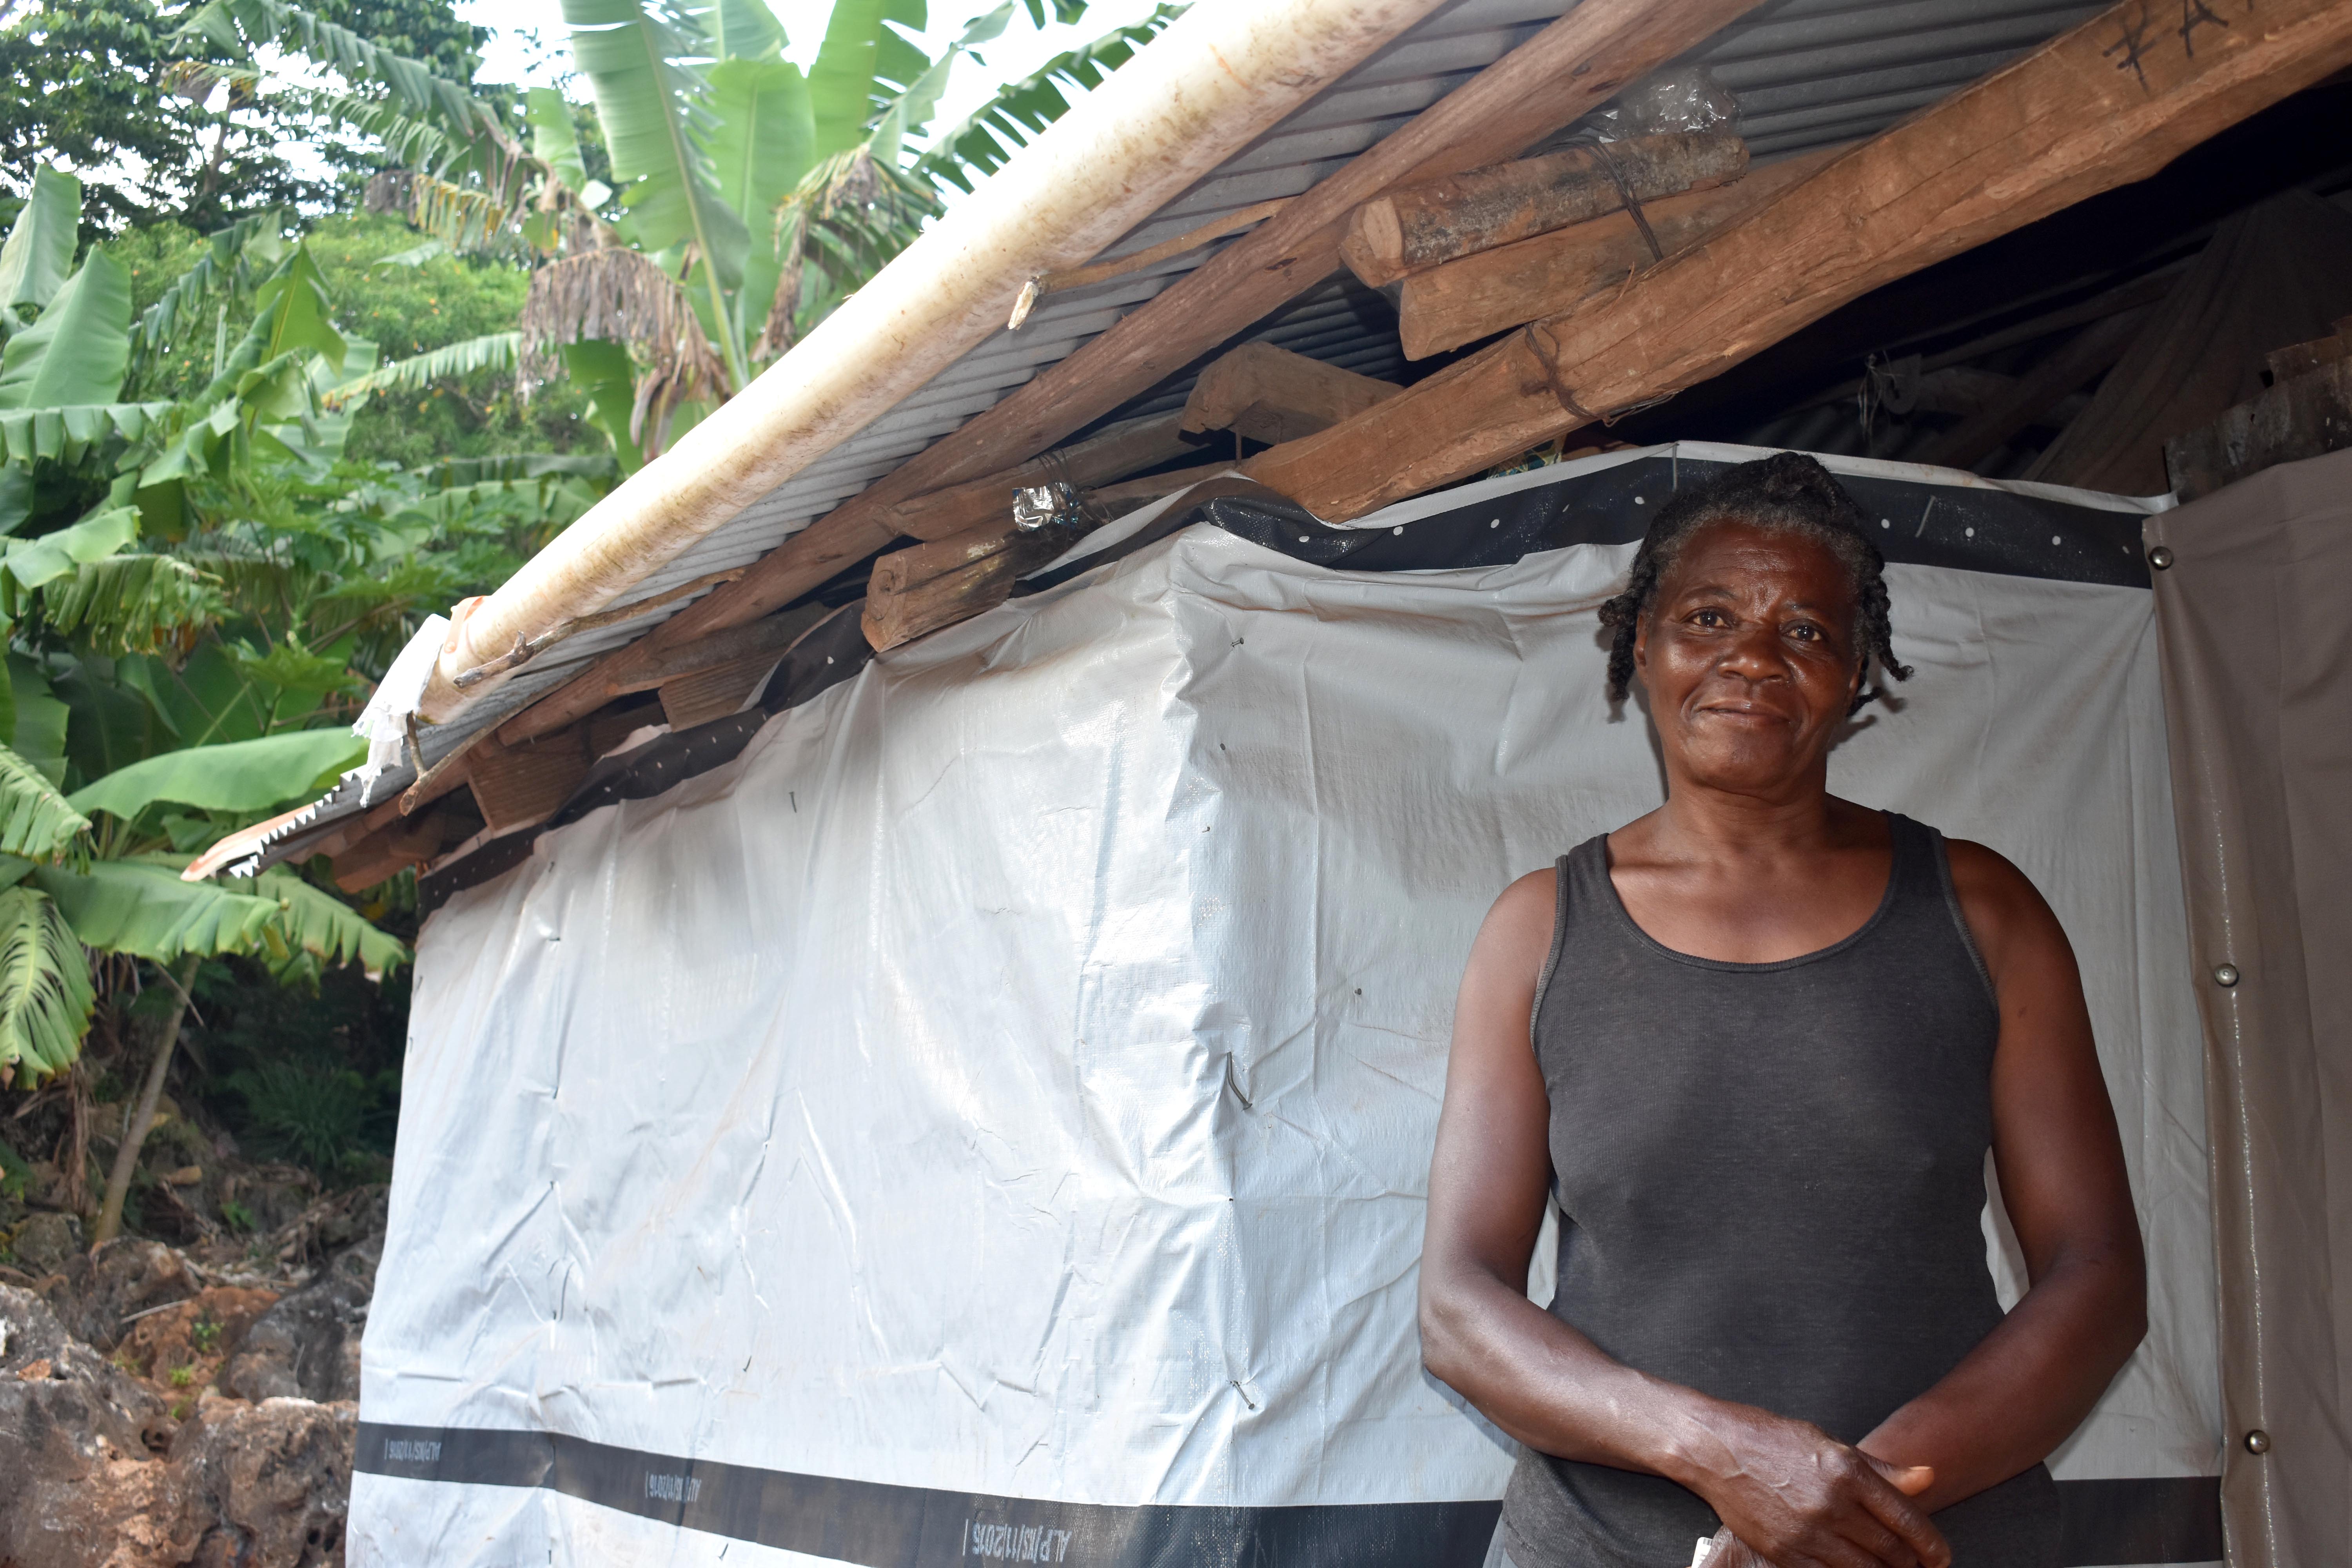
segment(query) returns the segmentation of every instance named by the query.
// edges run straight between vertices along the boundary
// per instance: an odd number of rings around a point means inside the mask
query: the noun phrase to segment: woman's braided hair
[[[1802,454],[1785,452],[1732,468],[1705,484],[1679,492],[1654,514],[1634,558],[1626,589],[1602,605],[1601,621],[1614,631],[1608,665],[1608,691],[1612,703],[1624,700],[1634,672],[1634,647],[1639,624],[1685,543],[1696,531],[1714,522],[1736,521],[1769,531],[1797,534],[1822,544],[1845,566],[1856,595],[1856,629],[1865,679],[1849,709],[1850,713],[1885,693],[1867,679],[1871,661],[1897,680],[1907,679],[1914,671],[1896,661],[1892,647],[1888,593],[1884,581],[1884,557],[1868,533],[1868,519],[1853,498],[1816,459]]]

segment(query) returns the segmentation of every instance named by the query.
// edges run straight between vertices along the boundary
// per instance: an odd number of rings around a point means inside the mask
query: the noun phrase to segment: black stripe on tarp
[[[436,1481],[547,1489],[624,1512],[730,1538],[875,1568],[913,1568],[952,1563],[1066,1563],[1086,1568],[1481,1568],[1500,1508],[1496,1501],[1252,1508],[1087,1505],[1008,1498],[821,1477],[656,1455],[543,1432],[400,1426],[362,1422],[354,1468],[366,1473]]]
[[[1513,563],[1529,553],[1589,543],[1622,544],[1640,541],[1651,518],[1677,490],[1706,483],[1733,464],[1660,453],[1559,479],[1387,527],[1332,527],[1274,493],[1224,495],[1178,508],[1128,540],[1025,581],[1022,591],[1036,592],[1139,551],[1193,523],[1205,522],[1294,558],[1328,568],[1371,572],[1478,568]],[[2151,584],[2139,544],[2142,515],[1979,485],[1838,473],[1837,479],[1875,526],[1871,535],[1888,562],[2058,581],[2146,588]]]
[[[862,599],[840,608],[793,643],[767,679],[759,701],[746,710],[659,738],[630,752],[612,766],[593,770],[583,786],[548,822],[496,838],[461,861],[417,879],[418,919],[431,915],[458,891],[495,879],[528,860],[537,839],[604,806],[656,795],[738,757],[768,718],[807,701],[854,675],[874,656],[859,627]]]
[[[1162,1506],[1117,1507],[1008,1498],[823,1477],[653,1454],[541,1431],[407,1426],[360,1422],[354,1468],[368,1474],[459,1484],[548,1489],[618,1511],[721,1536],[873,1568],[926,1568],[950,1563],[1066,1563],[1092,1568],[1480,1568],[1500,1509],[1496,1501],[1244,1508]],[[2066,1566],[2213,1563],[2223,1555],[2217,1477],[2059,1481]]]

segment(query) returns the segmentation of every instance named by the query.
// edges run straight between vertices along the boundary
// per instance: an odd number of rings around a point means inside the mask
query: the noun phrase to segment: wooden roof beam
[[[507,734],[554,730],[599,706],[631,665],[656,658],[657,649],[752,620],[796,598],[887,544],[897,534],[887,514],[900,502],[1007,468],[1034,457],[1330,276],[1336,268],[1345,219],[1359,205],[1390,189],[1507,159],[1605,102],[1627,84],[1706,38],[1759,0],[1582,0],[1581,4],[1315,187],[1089,343],[770,552],[740,581],[719,590],[631,646],[615,651],[503,726]]]
[[[2009,232],[2098,193],[2153,174],[2189,147],[2352,62],[2352,0],[2253,0],[2174,27],[2142,0],[2127,0],[1858,147],[1707,242],[1643,272],[1623,290],[1530,326],[1343,424],[1252,458],[1244,471],[1328,519],[1343,520],[1467,476],[1584,425],[1648,405],[1720,373],[1873,289]]]

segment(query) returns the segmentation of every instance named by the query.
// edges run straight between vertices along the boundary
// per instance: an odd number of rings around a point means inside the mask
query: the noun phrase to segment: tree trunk
[[[152,1129],[154,1114],[188,1005],[188,992],[201,960],[194,953],[186,957],[178,974],[175,999],[161,1033],[161,1039],[130,1120],[126,1124],[110,1171],[100,1213],[92,1236],[93,1247],[113,1238],[119,1233],[123,1206],[144,1139]]]

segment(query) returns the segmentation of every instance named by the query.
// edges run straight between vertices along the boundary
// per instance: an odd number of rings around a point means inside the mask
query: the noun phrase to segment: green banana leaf
[[[436,121],[446,130],[467,139],[495,139],[499,111],[465,85],[436,74],[424,62],[384,49],[367,38],[279,0],[211,0],[190,16],[172,39],[173,46],[184,50],[202,42],[236,59],[249,60],[252,47],[273,43],[331,68],[350,82],[373,82],[386,88],[406,114]]]
[[[756,59],[780,56],[787,41],[784,30],[763,0],[712,0],[705,25],[715,45],[718,59]]]
[[[308,952],[331,964],[358,961],[370,973],[379,974],[408,960],[409,954],[404,943],[372,925],[347,904],[282,866],[264,871],[254,882],[257,894],[277,900],[280,911],[273,929],[288,951]]]
[[[60,287],[37,323],[13,335],[0,353],[0,409],[55,409],[72,405],[108,405],[117,400],[129,363],[132,296],[130,272],[101,247],[92,247],[76,273]]]
[[[1073,94],[1092,90],[1187,9],[1184,4],[1161,4],[1139,22],[1117,27],[1082,46],[1055,57],[1030,76],[1003,86],[968,117],[934,135],[929,151],[913,163],[911,172],[936,188],[947,184],[967,192],[1067,110]]]
[[[258,689],[252,676],[214,635],[199,638],[194,650],[176,664],[161,658],[127,657],[115,659],[115,679],[141,694],[180,747],[194,747],[251,740],[266,733],[272,715],[272,693]]]
[[[178,406],[167,402],[103,404],[0,410],[0,461],[26,465],[38,458],[76,462],[87,448],[114,437],[134,444],[164,428]]]
[[[635,369],[625,345],[607,340],[585,340],[562,345],[559,351],[571,379],[591,401],[590,421],[605,432],[624,477],[637,471],[646,462],[639,444],[630,433],[635,402]]]
[[[112,660],[101,658],[58,658],[51,688],[70,711],[66,737],[68,782],[96,780],[172,748],[168,729],[138,693],[112,679]]]
[[[924,0],[837,0],[830,15],[823,47],[808,75],[817,138],[815,155],[821,159],[864,143],[869,127],[902,89],[915,82],[934,62],[884,22],[894,22],[919,34],[928,24]]]
[[[705,46],[682,33],[683,13],[657,13],[640,0],[563,0],[575,62],[590,82],[633,238],[648,253],[691,241],[713,270],[721,290],[738,288],[751,237],[740,217],[719,198],[707,157],[696,142],[699,123],[707,119],[702,81],[678,61]]]
[[[34,889],[13,885],[0,891],[0,1067],[34,1082],[64,1070],[79,1054],[95,1002],[83,948],[54,901]]]
[[[299,246],[256,292],[257,329],[268,329],[258,358],[267,363],[286,355],[306,353],[317,354],[340,372],[350,346],[331,323],[332,299],[324,279],[305,247]]]
[[[62,529],[27,540],[9,540],[3,561],[9,577],[24,589],[37,589],[76,569],[78,564],[99,562],[115,554],[137,537],[139,515],[136,507],[120,507],[102,511]]]
[[[131,552],[82,563],[40,589],[44,617],[50,631],[75,637],[95,648],[124,653],[147,653],[175,640],[186,627],[214,619],[226,608],[212,582],[194,567],[173,556]]]
[[[67,704],[53,696],[47,674],[32,659],[19,653],[6,655],[8,705],[12,719],[6,743],[54,785],[62,785],[67,771],[66,745],[70,711]]]
[[[282,911],[275,900],[236,893],[209,881],[184,882],[179,873],[187,858],[143,856],[92,862],[86,869],[37,866],[26,879],[55,902],[77,938],[86,946],[167,963],[187,954],[268,953],[268,933]]]
[[[341,406],[376,391],[419,389],[440,380],[466,376],[484,370],[512,372],[520,353],[520,331],[506,331],[464,340],[338,382],[320,394],[321,401],[330,407]]]
[[[343,729],[300,731],[245,741],[169,751],[113,771],[70,796],[73,808],[85,814],[103,810],[127,822],[155,803],[166,802],[223,812],[253,813],[312,795],[365,757],[366,742]]]
[[[915,78],[879,114],[868,139],[872,157],[891,169],[900,165],[905,137],[927,126],[946,87],[953,65],[961,56],[1000,37],[1012,19],[1013,0],[1008,0],[971,21],[959,39]]]
[[[206,250],[140,316],[134,331],[134,353],[143,361],[168,347],[184,323],[194,326],[194,311],[215,293],[233,293],[249,288],[257,267],[274,268],[283,260],[286,247],[279,235],[285,221],[283,213],[273,209],[244,217],[206,237]]]
[[[82,193],[79,181],[43,163],[35,167],[32,187],[4,245],[0,243],[0,307],[46,309],[67,281],[76,247]]]
[[[0,853],[34,860],[55,860],[89,832],[89,819],[75,809],[36,765],[5,746],[0,746]]]
[[[718,121],[707,142],[722,199],[740,215],[752,236],[730,324],[736,341],[748,343],[758,333],[774,303],[788,258],[783,255],[778,209],[813,164],[815,132],[807,82],[796,66],[779,58],[723,58],[709,69],[711,107]]]
[[[0,536],[11,534],[30,517],[35,499],[35,485],[28,463],[0,466]],[[5,448],[0,448],[0,462],[5,462]]]

